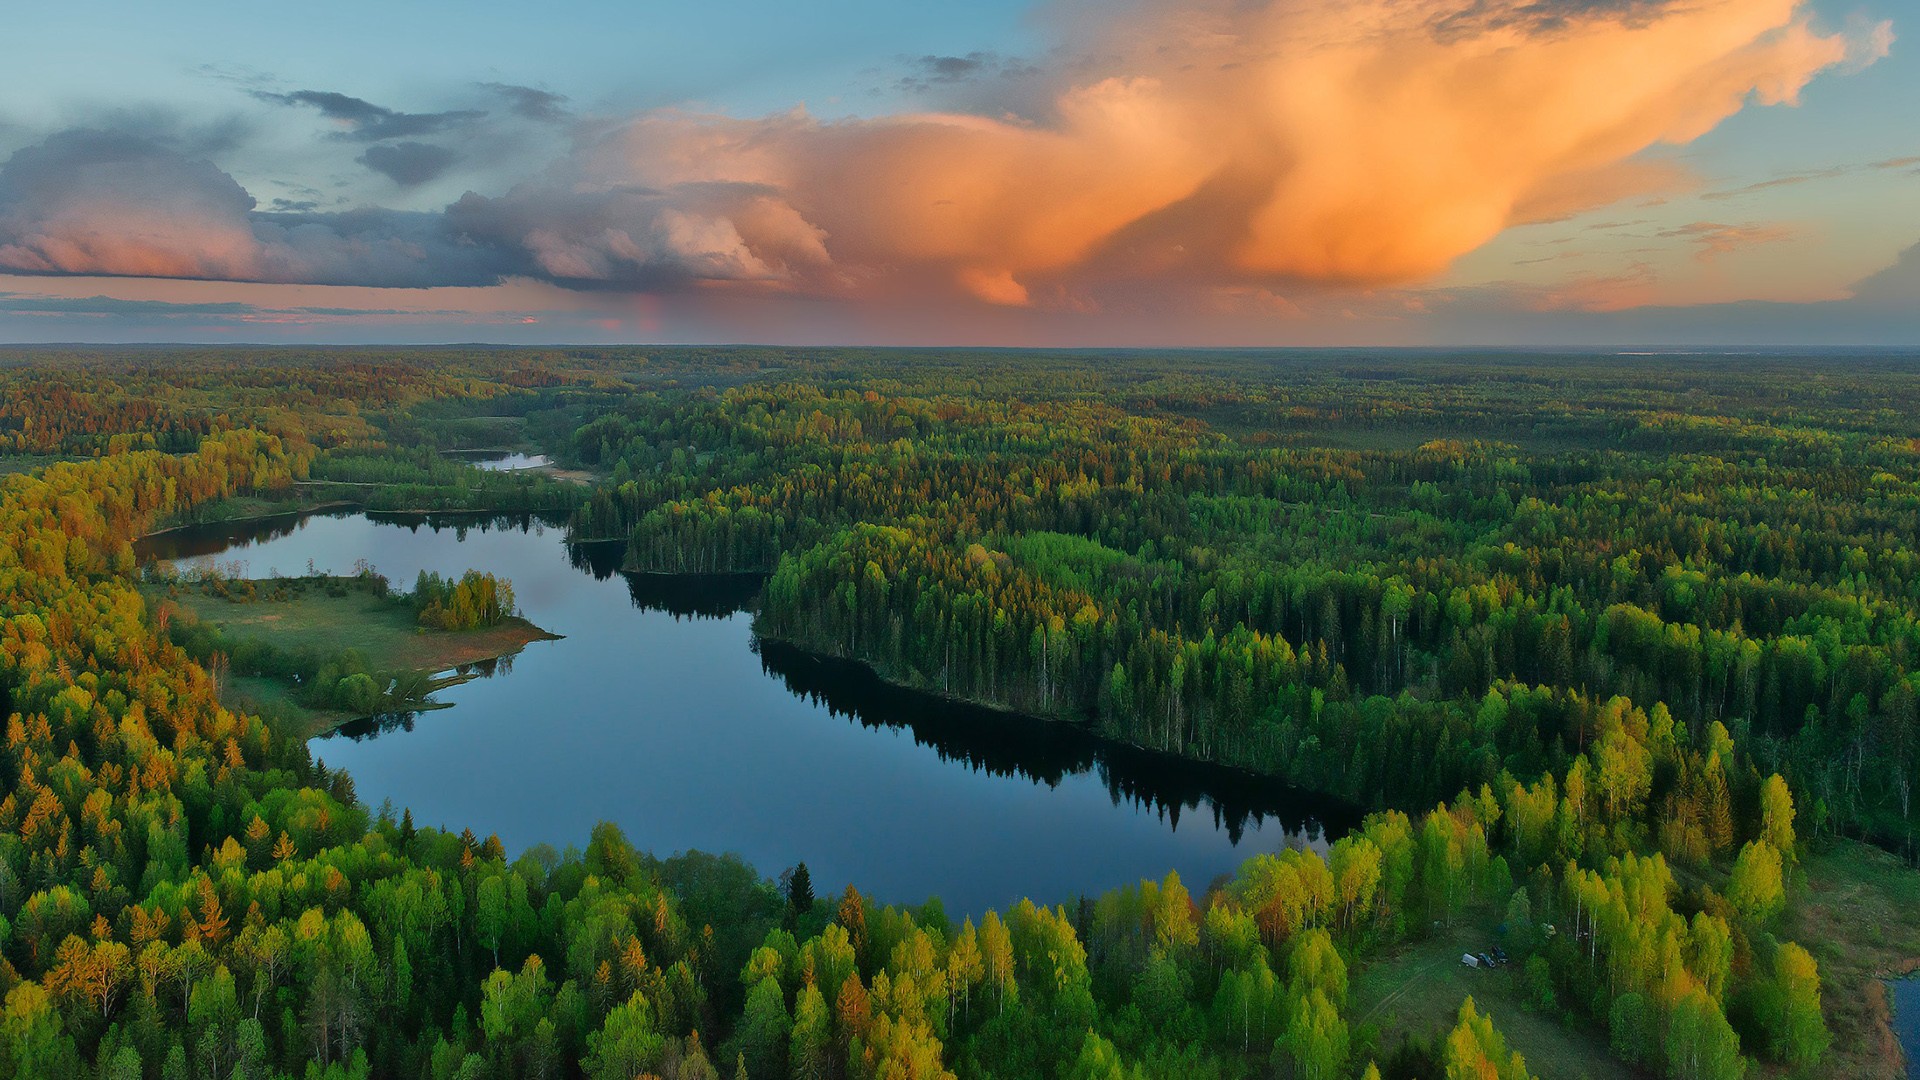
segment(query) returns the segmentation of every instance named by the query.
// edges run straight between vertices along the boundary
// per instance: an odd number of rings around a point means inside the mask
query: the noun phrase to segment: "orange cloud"
[[[1514,223],[1550,219],[1675,183],[1674,170],[1633,160],[1650,145],[1692,141],[1751,102],[1787,105],[1819,71],[1850,61],[1848,39],[1814,31],[1799,0],[1722,0],[1582,8],[1569,2],[1550,20],[1534,0],[1319,0],[1311,3],[1205,0],[1154,9],[1091,46],[1108,72],[1061,90],[1044,125],[940,113],[825,124],[798,113],[755,120],[654,113],[615,130],[551,176],[505,200],[536,204],[560,182],[572,193],[637,186],[668,192],[718,184],[753,192],[751,205],[791,210],[764,223],[710,204],[736,243],[775,278],[826,291],[871,289],[875,277],[943,280],[991,304],[1027,304],[1045,288],[1113,278],[1166,278],[1187,283],[1296,281],[1371,284],[1425,279]],[[619,230],[596,218],[591,229],[542,239],[598,257]],[[1850,56],[1865,63],[1886,47],[1881,33]]]
[[[1873,62],[1892,40],[1886,28],[1851,36],[1818,32],[1803,0],[1176,0],[1144,3],[1107,30],[1085,30],[1033,120],[930,113],[824,123],[799,111],[751,120],[656,110],[586,135],[573,154],[498,197],[470,194],[439,216],[257,215],[192,165],[175,168],[202,193],[159,198],[123,168],[80,162],[95,180],[7,201],[15,162],[0,172],[0,266],[20,270],[416,285],[531,278],[578,290],[668,291],[697,285],[734,293],[879,298],[960,294],[999,306],[1084,307],[1103,290],[1159,286],[1249,297],[1300,283],[1369,286],[1427,279],[1515,223],[1552,219],[1677,183],[1674,172],[1635,157],[1646,148],[1694,140],[1749,104],[1788,104],[1823,69]]]

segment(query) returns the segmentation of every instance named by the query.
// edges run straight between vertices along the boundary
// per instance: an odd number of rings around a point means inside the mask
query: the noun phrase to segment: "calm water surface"
[[[1196,891],[1254,853],[1320,842],[1355,823],[1353,811],[1235,771],[1186,763],[1099,740],[1074,727],[969,707],[889,687],[862,667],[755,640],[748,612],[758,581],[620,574],[618,545],[568,545],[561,530],[526,521],[420,521],[343,514],[173,532],[147,542],[150,558],[244,560],[249,574],[349,571],[362,557],[403,588],[424,568],[452,574],[472,567],[507,575],[526,617],[565,639],[533,644],[494,674],[441,692],[453,708],[382,723],[365,722],[310,744],[316,758],[351,771],[362,802],[411,808],[417,822],[498,834],[513,853],[535,843],[582,846],[596,821],[616,821],[636,845],[663,855],[690,848],[739,854],[769,877],[804,859],[822,895],[851,882],[887,902],[914,903],[936,894],[956,913],[1004,906],[1024,896],[1055,903],[1177,869]]]
[[[452,456],[459,457],[483,470],[511,472],[543,467],[551,463],[548,455],[517,452],[483,451],[452,452]]]
[[[1920,975],[1890,982],[1893,1008],[1893,1029],[1904,1050],[1907,1061],[1907,1074],[1911,1080],[1920,1080]]]

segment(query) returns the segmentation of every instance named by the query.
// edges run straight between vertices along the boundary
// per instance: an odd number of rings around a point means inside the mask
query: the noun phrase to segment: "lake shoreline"
[[[1116,748],[1154,760],[1192,768],[1218,770],[1255,783],[1275,785],[1289,793],[1351,811],[1357,821],[1366,815],[1362,807],[1342,794],[1303,787],[1280,776],[1242,765],[1187,755],[1118,738],[1101,731],[1088,722],[1063,716],[1046,716],[959,694],[915,685],[889,677],[867,660],[819,650],[796,640],[761,632],[756,626],[754,632],[755,642],[770,642],[810,660],[858,667],[879,683],[891,689],[966,708],[980,710],[1009,719],[1070,729],[1104,746]],[[663,576],[710,576],[714,575],[668,575]]]
[[[304,732],[313,755],[353,775],[361,799],[411,807],[417,821],[459,820],[501,835],[509,845],[568,842],[599,820],[617,820],[648,848],[735,851],[754,865],[785,866],[803,858],[822,881],[867,881],[877,895],[915,902],[937,894],[955,910],[978,911],[1028,895],[1087,896],[1172,870],[1199,884],[1231,871],[1253,853],[1323,847],[1360,823],[1358,808],[1242,768],[1172,755],[1101,736],[1088,725],[978,705],[885,682],[865,666],[827,655],[801,660],[781,643],[754,638],[750,614],[762,575],[622,574],[617,549],[574,543],[520,515],[472,528],[473,514],[436,514],[419,530],[404,515],[351,513],[313,517],[307,524],[218,525],[155,543],[146,554],[345,571],[362,559],[399,578],[462,566],[510,571],[527,619],[566,629],[566,638],[476,685],[488,670],[444,675],[434,696],[455,713],[418,720],[381,702],[371,718],[332,712]],[[214,612],[291,647],[316,636],[313,617],[218,606]],[[961,865],[925,863],[927,847],[988,835],[1004,838],[999,854]],[[723,775],[736,793],[725,813],[688,813],[696,791]],[[240,688],[278,700],[285,692],[255,681]],[[352,633],[325,643],[379,651]]]

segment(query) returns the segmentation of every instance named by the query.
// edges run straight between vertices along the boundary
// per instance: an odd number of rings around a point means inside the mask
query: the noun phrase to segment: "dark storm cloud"
[[[459,154],[445,147],[417,142],[408,141],[396,143],[380,143],[370,147],[357,159],[364,165],[403,186],[409,187],[423,184],[439,177],[459,159]]]
[[[253,95],[260,100],[284,105],[312,107],[329,119],[346,126],[340,137],[369,142],[434,134],[483,117],[485,113],[478,110],[458,110],[434,113],[405,113],[374,104],[363,99],[332,91],[299,90],[288,93],[257,91]]]

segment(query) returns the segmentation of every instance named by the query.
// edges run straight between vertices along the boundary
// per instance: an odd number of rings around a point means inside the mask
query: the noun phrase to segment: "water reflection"
[[[338,514],[179,529],[140,544],[145,559],[219,559],[246,572],[348,572],[363,558],[403,588],[423,569],[451,575],[473,567],[505,574],[531,621],[558,634],[433,695],[450,708],[368,718],[312,743],[315,756],[351,772],[361,799],[409,807],[417,822],[498,834],[510,846],[581,843],[596,821],[614,820],[644,849],[734,851],[769,875],[803,858],[829,892],[850,881],[886,901],[914,902],[939,894],[954,912],[977,912],[1026,896],[1056,902],[1177,869],[1197,887],[1257,852],[1323,842],[1358,820],[1353,808],[1235,770],[1193,763],[1101,739],[1083,728],[985,709],[888,685],[863,666],[754,640],[749,612],[763,582],[752,576],[689,577],[624,574],[619,543],[568,544],[562,529],[531,516]]]
[[[759,594],[765,576],[754,574],[690,574],[628,573],[626,579],[634,607],[665,612],[677,618],[698,618],[721,619],[751,609]]]
[[[1920,1080],[1920,975],[1891,981],[1890,986],[1893,1009],[1893,1031],[1903,1050],[1907,1064],[1907,1074],[1910,1080]]]
[[[552,464],[548,455],[496,450],[449,450],[444,452],[447,456],[464,460],[483,470],[509,472],[540,468]]]
[[[1276,820],[1287,833],[1318,842],[1324,830],[1340,835],[1358,823],[1358,812],[1245,771],[1183,759],[1109,740],[1076,726],[978,706],[889,684],[860,663],[812,654],[779,642],[758,639],[755,643],[764,670],[778,677],[796,694],[868,728],[909,731],[917,743],[933,749],[941,759],[996,776],[1020,778],[1052,787],[1073,776],[1092,772],[1102,782],[1114,804],[1148,807],[1177,829],[1183,814],[1201,810],[1237,845],[1250,824]]]

